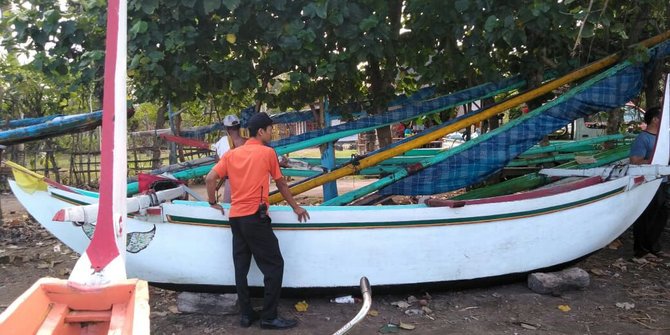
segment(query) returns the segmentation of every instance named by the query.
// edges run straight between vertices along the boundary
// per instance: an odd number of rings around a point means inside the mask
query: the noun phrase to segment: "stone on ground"
[[[540,294],[544,294],[561,295],[564,291],[575,290],[585,288],[590,284],[590,277],[588,273],[582,269],[575,267],[556,272],[546,273],[533,273],[528,276],[528,287],[533,291]]]
[[[204,293],[182,292],[177,296],[177,307],[180,312],[185,313],[191,313],[217,315],[224,315],[237,314],[239,310],[237,294],[216,294]]]

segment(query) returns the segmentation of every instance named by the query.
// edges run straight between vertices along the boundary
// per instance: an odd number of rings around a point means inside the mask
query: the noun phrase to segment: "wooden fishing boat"
[[[95,219],[97,228],[90,243],[77,250],[81,255],[74,267],[68,280],[49,278],[42,278],[9,306],[0,316],[0,334],[149,334],[148,286],[146,281],[135,279],[127,279],[125,262],[126,228],[126,177],[127,173],[126,148],[126,2],[118,0],[111,0],[108,5],[107,34],[105,65],[105,89],[102,114],[101,179],[100,210],[96,212]],[[28,173],[28,177],[20,180],[25,191],[35,187],[35,194],[45,193],[43,182],[54,183],[45,179],[32,183],[33,174]],[[59,186],[66,191],[67,187]]]
[[[49,115],[40,117],[19,119],[12,120],[10,119],[4,120],[0,120],[0,129],[8,129],[21,127],[34,125],[46,122],[54,119],[58,117],[62,117],[62,114],[58,114],[54,115]]]
[[[41,139],[73,133],[78,133],[94,129],[100,126],[102,118],[102,111],[72,115],[66,115],[50,118],[44,122],[15,128],[7,130],[0,131],[0,144],[9,145],[27,142]]]
[[[0,316],[0,333],[5,334],[133,334],[134,329],[138,335],[142,329],[148,330],[148,320],[140,317],[133,317],[137,314],[145,314],[148,318],[148,287],[146,282],[135,279],[126,280],[101,288],[91,288],[69,285],[62,280],[53,278],[42,278],[13,302]]]
[[[464,280],[527,272],[572,261],[604,247],[626,230],[643,211],[660,185],[662,176],[651,167],[648,172],[571,179],[533,191],[489,198],[413,205],[360,207],[320,206],[307,207],[312,220],[300,224],[289,207],[271,206],[270,213],[285,261],[284,287],[329,287],[348,286],[364,274],[379,286]],[[231,239],[228,217],[209,207],[205,202],[175,201],[138,208],[127,221],[127,271],[133,276],[156,283],[215,285],[234,285]],[[54,221],[54,216],[64,208],[97,203],[98,199],[90,192],[49,186],[41,190],[30,190],[10,180],[13,192],[30,213],[53,234],[77,252],[83,252],[97,223],[85,218],[95,216],[84,214],[70,223]],[[669,91],[667,87],[661,127],[652,164],[666,166],[670,155],[668,116]],[[250,285],[262,286],[262,275],[254,265],[250,274]],[[93,207],[79,206],[70,213],[84,213]]]

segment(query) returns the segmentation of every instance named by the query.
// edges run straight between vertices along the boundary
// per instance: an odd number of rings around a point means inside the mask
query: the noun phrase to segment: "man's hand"
[[[307,211],[303,208],[299,206],[291,194],[287,183],[284,177],[275,180],[278,189],[292,208],[294,212],[298,217],[299,222],[306,222],[310,217]]]
[[[297,206],[293,208],[294,213],[298,216],[299,223],[300,222],[307,222],[308,219],[310,219],[310,217],[307,211],[303,208],[299,206]]]
[[[283,168],[288,168],[289,166],[289,158],[283,155],[282,156],[278,156],[279,160],[279,166]]]
[[[215,204],[210,204],[210,207],[216,209],[220,210],[221,211],[222,215],[226,215],[225,214],[224,208],[219,204],[217,203]]]

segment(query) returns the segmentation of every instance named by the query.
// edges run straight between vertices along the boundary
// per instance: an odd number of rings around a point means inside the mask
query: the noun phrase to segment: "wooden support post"
[[[0,226],[4,224],[2,212],[2,208],[1,205],[2,201],[0,201]],[[0,163],[2,160],[3,151],[7,148],[5,146],[1,145],[0,146]]]
[[[169,100],[167,104],[168,114],[168,119],[170,127],[171,130],[173,135],[178,135],[176,130],[174,116],[172,110],[172,106],[170,101]],[[177,162],[176,147],[176,143],[172,142],[169,142],[169,146],[170,150],[169,155],[169,165],[176,164]]]
[[[335,167],[335,159],[334,142],[329,142],[326,146],[325,150],[323,150],[321,157],[321,162],[322,166],[328,169],[328,171],[332,171]],[[332,181],[324,184],[323,187],[323,195],[324,201],[327,201],[338,196],[337,185],[336,181]],[[327,127],[331,126],[331,118],[330,114],[328,110],[328,99],[324,97],[324,101],[322,104],[322,109],[321,113],[323,113],[324,126]]]
[[[89,146],[88,151],[86,155],[87,161],[87,184],[90,185],[92,180],[91,175],[91,159],[92,143],[93,142],[92,137],[93,137],[91,132],[89,138]],[[101,150],[102,148],[98,149]]]

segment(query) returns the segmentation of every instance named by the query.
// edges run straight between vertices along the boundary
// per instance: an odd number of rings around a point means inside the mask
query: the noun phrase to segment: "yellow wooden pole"
[[[325,174],[306,181],[290,188],[291,194],[295,195],[348,175],[354,174],[360,170],[424,145],[441,137],[490,118],[509,109],[536,98],[564,85],[572,82],[597,72],[618,62],[621,57],[620,53],[617,53],[585,66],[568,74],[529,91],[508,99],[477,114],[458,121],[453,124],[430,133],[418,136],[412,140],[390,149],[359,160],[357,166],[349,164]],[[670,38],[670,30],[643,41],[637,44],[648,48]],[[274,204],[283,200],[283,196],[277,192],[269,197],[270,204]]]

